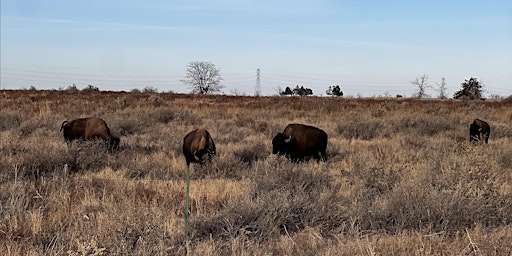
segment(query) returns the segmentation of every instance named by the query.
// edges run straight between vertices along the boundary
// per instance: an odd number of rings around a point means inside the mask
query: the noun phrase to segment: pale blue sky
[[[238,93],[253,94],[256,82],[256,69],[260,69],[263,95],[274,95],[277,89],[299,85],[312,88],[315,95],[324,95],[328,86],[339,84],[346,95],[363,96],[403,94],[410,97],[416,88],[409,82],[424,74],[429,75],[429,83],[434,86],[446,77],[449,97],[458,89],[465,78],[476,77],[483,81],[486,94],[512,95],[512,1],[476,1],[472,0],[442,1],[287,1],[237,1],[233,0],[211,1],[111,1],[101,0],[80,1],[58,0],[1,0],[1,87],[9,89],[35,87],[39,89],[65,88],[72,84],[82,88],[89,84],[96,86],[103,90],[128,90],[150,86],[163,91],[187,92],[191,91],[180,82],[190,61],[209,61],[221,70],[225,94]],[[433,89],[426,92],[434,97],[439,93]]]

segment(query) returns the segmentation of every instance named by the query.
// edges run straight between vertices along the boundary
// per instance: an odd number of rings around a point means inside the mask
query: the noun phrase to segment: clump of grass
[[[510,168],[512,165],[512,148],[506,148],[498,154],[499,158],[499,162],[502,168]]]
[[[234,152],[235,157],[239,159],[241,161],[250,165],[255,161],[261,160],[266,158],[269,154],[269,152],[267,152],[266,147],[263,143],[260,142],[255,144],[248,147],[244,147],[238,151]]]
[[[370,140],[382,136],[386,136],[385,126],[379,121],[373,121],[353,121],[345,122],[336,126],[337,134],[347,139],[353,139]]]
[[[0,131],[4,131],[12,129],[18,127],[21,123],[21,119],[20,115],[16,112],[12,111],[7,111],[9,112],[0,112]]]
[[[173,169],[169,158],[161,153],[155,152],[145,156],[131,155],[138,160],[127,165],[124,165],[126,169],[125,172],[125,177],[135,179],[141,179],[145,178],[163,180],[178,179],[182,177],[182,174]]]
[[[133,108],[137,106],[138,104],[138,102],[136,96],[135,98],[133,94],[136,94],[140,93],[140,90],[139,92],[135,92],[132,94],[127,95],[117,98],[116,102],[117,102],[119,108],[122,109]]]
[[[73,157],[73,162],[70,164],[74,167],[74,171],[89,171],[96,172],[101,170],[108,166],[110,156],[104,141],[102,140],[90,141],[92,142],[79,143],[75,144],[70,150],[70,152]]]
[[[18,145],[13,150],[21,152],[26,155],[20,159],[12,159],[12,168],[14,168],[11,179],[15,176],[37,178],[44,176],[50,175],[54,172],[62,169],[66,165],[72,161],[72,156],[68,155],[65,147],[41,148],[43,147],[30,147],[23,145]]]
[[[151,113],[152,118],[158,121],[158,122],[166,124],[174,120],[176,117],[175,111],[172,110],[167,108],[161,108],[157,109]]]
[[[400,132],[408,132],[412,134],[419,134],[425,136],[433,136],[439,133],[449,131],[455,130],[458,123],[453,121],[449,118],[441,117],[427,116],[423,117],[407,117],[400,120],[395,128],[395,131]]]
[[[117,122],[118,131],[122,136],[126,136],[136,134],[141,132],[145,125],[143,125],[139,119],[137,117],[133,116],[128,116],[121,119]]]

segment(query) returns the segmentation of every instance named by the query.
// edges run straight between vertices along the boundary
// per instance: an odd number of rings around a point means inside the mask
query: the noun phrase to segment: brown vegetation
[[[203,127],[209,130],[216,143],[218,155],[213,162],[203,167],[191,165],[191,240],[188,246],[190,255],[508,255],[512,252],[512,108],[509,101],[467,101],[445,100],[305,98],[205,96],[148,93],[42,91],[0,91],[0,255],[178,255],[184,253],[185,161],[181,151],[183,136],[194,128]],[[313,161],[297,164],[271,154],[271,139],[289,123],[302,123],[321,127],[329,136],[326,162]],[[86,116],[97,116],[107,121],[113,134],[121,137],[120,150],[110,153],[99,143],[75,144],[68,148],[59,130],[62,121]],[[476,118],[486,119],[493,129],[488,145],[472,145],[469,141],[469,124]]]

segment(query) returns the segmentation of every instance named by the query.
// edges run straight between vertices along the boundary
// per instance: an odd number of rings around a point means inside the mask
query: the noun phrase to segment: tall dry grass
[[[193,128],[204,127],[210,131],[218,147],[218,155],[213,162],[203,167],[194,165],[191,171],[191,240],[188,246],[190,255],[512,255],[512,106],[509,101],[465,101],[443,100],[301,98],[208,96],[142,93],[59,91],[0,91],[0,255],[177,255],[185,253],[184,232],[185,162],[181,150],[183,136]],[[324,129],[329,134],[328,161],[295,164],[271,154],[271,138],[291,122],[310,124]],[[106,120],[114,134],[122,137],[120,150],[109,154],[101,142],[66,145],[59,130],[63,120],[96,115]],[[493,126],[489,145],[473,145],[468,142],[468,125],[475,118],[486,120]]]

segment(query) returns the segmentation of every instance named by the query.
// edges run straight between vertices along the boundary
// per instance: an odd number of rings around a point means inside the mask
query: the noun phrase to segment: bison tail
[[[67,122],[68,121],[63,121],[63,123],[61,125],[60,131],[62,131]]]

